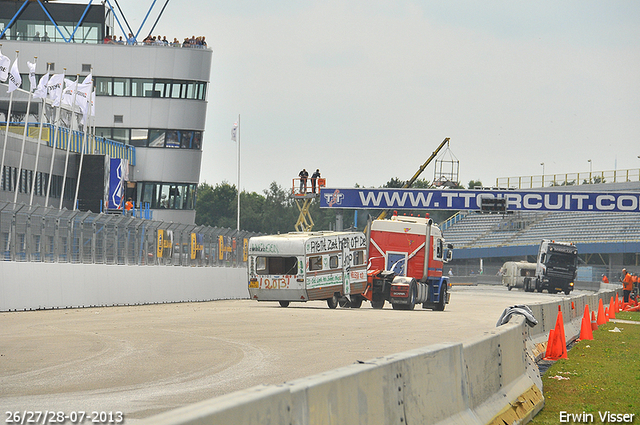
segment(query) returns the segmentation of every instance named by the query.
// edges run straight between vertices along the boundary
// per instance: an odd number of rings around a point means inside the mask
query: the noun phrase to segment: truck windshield
[[[576,256],[568,254],[554,253],[549,255],[548,259],[547,264],[551,266],[562,266],[575,265],[576,260]]]
[[[298,275],[297,261],[297,257],[256,257],[256,271],[258,275]]]

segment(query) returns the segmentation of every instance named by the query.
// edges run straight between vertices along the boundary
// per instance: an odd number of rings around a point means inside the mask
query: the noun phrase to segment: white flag
[[[18,65],[18,61],[17,57],[12,66],[8,77],[9,81],[8,88],[8,93],[12,92],[21,86],[22,80],[19,72]]]
[[[86,116],[88,108],[90,94],[92,89],[92,83],[92,82],[79,84],[77,88],[77,92],[75,95],[76,104],[77,104],[84,115]]]
[[[91,73],[85,77],[82,83],[83,84],[92,84],[93,80],[92,79],[92,75]]]
[[[35,75],[36,67],[36,63],[32,63],[28,61],[27,60],[27,64],[29,69],[30,90],[33,93],[36,88],[37,83],[36,80],[36,73]]]
[[[66,105],[73,106],[74,100],[74,92],[76,91],[76,87],[77,83],[74,81],[65,78],[64,83],[64,89],[62,93],[62,97],[61,102]]]
[[[49,79],[47,85],[47,99],[51,100],[54,106],[59,106],[62,95],[62,93],[64,78],[64,74],[53,74]]]
[[[238,126],[238,122],[236,121],[233,125],[231,135],[231,140],[233,141],[237,141],[237,134]]]
[[[9,57],[5,56],[0,52],[0,81],[4,83],[7,79],[9,70],[11,63]]]
[[[46,98],[47,96],[47,85],[49,81],[50,75],[48,72],[47,74],[46,74],[42,76],[34,93],[34,97],[37,98]]]

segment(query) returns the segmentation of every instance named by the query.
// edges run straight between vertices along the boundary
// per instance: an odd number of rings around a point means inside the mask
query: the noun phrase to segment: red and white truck
[[[374,308],[382,308],[387,301],[396,309],[413,309],[415,304],[422,303],[424,307],[443,311],[449,300],[449,281],[447,276],[443,276],[443,264],[452,258],[452,246],[445,244],[441,231],[429,218],[413,217],[401,217],[394,215],[391,219],[373,220],[367,235],[360,232],[296,232],[278,235],[253,237],[248,243],[248,289],[251,298],[260,301],[278,301],[283,308],[296,301],[325,300],[330,308],[343,307],[359,308],[364,300],[369,300]]]
[[[443,274],[443,264],[451,260],[454,246],[446,243],[438,226],[428,217],[399,216],[394,214],[389,220],[374,220],[371,224],[369,234],[369,251],[368,281],[363,296],[371,302],[374,308],[382,308],[387,300],[396,309],[412,309],[420,303],[426,308],[443,311],[450,298],[448,276]]]

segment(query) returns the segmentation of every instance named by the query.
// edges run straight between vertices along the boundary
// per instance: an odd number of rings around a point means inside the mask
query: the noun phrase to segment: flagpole
[[[77,203],[82,170],[85,147],[88,143],[88,129],[89,119],[85,116],[85,121],[83,125],[84,136],[80,148],[80,160],[78,170],[78,174],[73,205],[73,209],[76,210]],[[90,116],[90,108],[91,106],[90,101],[93,90],[93,84],[89,92],[87,108],[86,110],[88,115]],[[92,74],[93,68],[91,68],[91,76]]]
[[[17,203],[17,198],[19,190],[22,180],[22,170],[24,154],[26,139],[28,128],[28,123],[31,103],[32,99],[33,87],[30,87],[28,101],[25,118],[22,142],[19,165],[17,176],[17,183],[15,188],[14,199],[14,204]],[[30,69],[30,78],[32,69],[35,70],[35,66],[37,62],[37,57],[34,57],[33,69],[28,61]],[[26,191],[28,184],[26,176],[25,177],[25,191]],[[33,85],[33,81],[31,79],[29,84]]]
[[[237,194],[237,231],[240,232],[240,113],[238,116],[238,124],[237,147],[237,179],[238,183]]]
[[[64,78],[66,74],[66,68],[63,68],[62,86],[62,90],[60,92],[60,98],[58,101],[57,109],[54,110],[54,131],[52,145],[52,153],[49,176],[48,181],[46,197],[45,202],[45,207],[47,207],[49,199],[52,181],[54,164],[56,147],[58,130],[59,127],[60,115],[62,92],[64,88]],[[55,99],[53,103],[55,108]]]
[[[67,146],[65,159],[65,163],[61,193],[61,197],[59,209],[62,209],[63,205],[65,188],[67,175],[68,165],[71,145],[73,137],[72,128],[72,124],[75,119],[75,105],[78,88],[79,80],[79,74],[77,74],[74,89],[74,93],[71,108],[71,116],[69,124],[69,136],[67,139]],[[63,91],[63,97],[64,95],[64,89]],[[62,98],[61,101],[62,104]]]
[[[6,119],[6,127],[4,141],[2,156],[2,159],[0,163],[0,172],[3,174],[0,177],[0,182],[3,182],[6,186],[5,178],[4,167],[6,151],[6,147],[8,142],[8,137],[10,120],[11,114],[13,95],[14,91],[12,89],[10,96],[7,114]],[[20,51],[16,51],[16,61],[18,60],[19,52]]]
[[[42,99],[41,111],[40,112],[40,121],[38,138],[37,145],[35,162],[34,169],[34,175],[32,181],[31,191],[30,196],[29,206],[31,206],[33,202],[34,191],[37,178],[39,157],[40,155],[40,150],[42,142],[42,134],[44,122],[44,112],[46,105],[46,85],[45,87],[45,95]],[[47,63],[47,71],[46,75],[48,75],[50,71],[50,63]],[[42,178],[44,178],[44,175],[42,175],[41,182],[42,185]]]

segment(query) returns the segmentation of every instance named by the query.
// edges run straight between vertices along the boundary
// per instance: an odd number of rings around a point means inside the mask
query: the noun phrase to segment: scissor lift
[[[316,183],[314,187],[312,184],[312,179],[310,178],[305,179],[304,185],[301,178],[295,178],[293,181],[291,196],[295,201],[300,213],[295,226],[296,231],[301,232],[310,232],[315,224],[310,213],[310,207],[315,199],[319,196],[320,188],[325,187],[326,185],[326,180],[322,178],[315,179]]]

